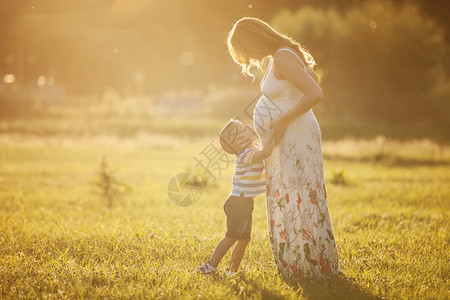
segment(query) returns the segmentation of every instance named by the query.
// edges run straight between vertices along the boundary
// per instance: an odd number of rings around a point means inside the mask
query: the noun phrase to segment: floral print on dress
[[[310,111],[290,124],[280,144],[275,147],[271,156],[265,161],[266,169],[266,194],[269,236],[272,251],[278,270],[287,279],[296,281],[306,278],[323,278],[335,274],[338,269],[338,254],[328,208],[326,188],[324,177],[320,127],[313,113]],[[263,142],[268,139],[267,130],[258,132]],[[260,101],[267,101],[263,96]]]
[[[265,160],[266,174],[266,194],[268,225],[271,248],[278,269],[285,279],[296,280],[307,278],[322,278],[336,273],[338,269],[338,254],[328,208],[326,188],[324,176],[320,127],[311,109],[290,123],[280,143],[274,149],[271,156]],[[263,143],[268,140],[272,120],[278,118],[291,109],[302,100],[304,94],[288,80],[280,80],[275,77],[272,70],[273,56],[261,83],[262,96],[255,107],[253,113],[253,123]],[[298,62],[307,68],[297,53],[288,47],[283,47],[277,50],[290,52],[298,58]]]

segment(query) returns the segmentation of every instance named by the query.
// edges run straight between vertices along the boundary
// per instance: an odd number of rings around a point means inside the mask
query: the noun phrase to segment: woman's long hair
[[[273,55],[280,47],[290,47],[298,53],[304,64],[311,68],[315,67],[315,61],[312,55],[305,50],[299,43],[288,37],[279,33],[275,30],[267,23],[257,18],[245,17],[236,22],[228,35],[227,41],[228,49],[234,61],[242,67],[242,72],[254,78],[254,75],[250,72],[250,68],[254,66],[261,69],[261,62],[263,58]],[[259,58],[255,57],[256,52]]]

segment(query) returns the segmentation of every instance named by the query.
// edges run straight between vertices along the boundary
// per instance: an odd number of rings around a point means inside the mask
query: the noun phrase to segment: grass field
[[[324,142],[325,171],[330,211],[339,252],[341,268],[347,277],[318,282],[305,282],[298,286],[286,284],[277,274],[268,241],[264,196],[259,196],[255,203],[253,237],[237,277],[227,278],[222,272],[214,278],[204,278],[195,273],[195,269],[206,261],[225,231],[225,217],[221,208],[230,190],[232,168],[203,189],[199,203],[183,209],[170,203],[165,190],[172,176],[190,169],[195,165],[194,158],[215,138],[209,136],[193,139],[161,134],[141,134],[120,138],[109,135],[78,135],[74,136],[22,134],[3,130],[0,140],[0,298],[207,298],[211,299],[248,298],[283,299],[312,298],[349,299],[366,298],[449,299],[449,281],[450,147],[426,140],[396,141],[379,138],[362,140],[350,139]],[[108,201],[96,192],[100,160],[103,154],[113,174],[121,184],[111,208]],[[223,270],[229,258],[228,254],[220,266]]]

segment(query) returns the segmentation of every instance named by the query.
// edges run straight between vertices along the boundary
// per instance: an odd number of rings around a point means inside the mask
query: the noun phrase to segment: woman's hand
[[[256,151],[254,155],[253,154],[253,159],[251,163],[254,163],[262,160],[265,159],[271,155],[274,147],[275,145],[275,138],[273,134],[273,131],[271,130],[268,136],[268,138],[263,145],[263,149],[260,151]]]
[[[269,155],[272,153],[273,149],[274,148],[276,144],[275,141],[275,137],[273,133],[273,130],[270,130],[270,132],[268,138],[265,143],[266,144],[263,144],[264,149],[262,149],[266,151],[270,154]]]
[[[270,134],[273,134],[275,139],[275,144],[281,143],[280,142],[284,135],[289,125],[289,124],[286,120],[281,117],[277,119],[274,119],[270,125],[271,130],[272,128],[272,133]]]

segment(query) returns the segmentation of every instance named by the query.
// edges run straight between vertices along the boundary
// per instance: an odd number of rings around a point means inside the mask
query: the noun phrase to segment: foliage
[[[393,123],[431,122],[450,125],[446,113],[450,107],[450,70],[449,49],[444,32],[433,20],[424,16],[417,6],[412,3],[396,4],[391,1],[366,1],[361,4],[343,12],[338,12],[334,9],[322,10],[306,7],[293,12],[284,11],[275,16],[272,22],[276,28],[306,45],[315,57],[323,74],[322,85],[329,100],[325,108],[342,118],[350,115],[355,118],[372,121],[383,120]]]
[[[159,114],[153,111],[148,102],[141,102],[135,99],[124,99],[117,103],[97,103],[94,95],[82,97],[71,96],[71,101],[61,106],[48,106],[36,107],[28,113],[21,113],[14,117],[0,118],[0,133],[21,135],[78,137],[105,136],[127,138],[132,138],[138,136],[168,134],[178,138],[198,138],[207,136],[211,140],[216,140],[218,132],[231,117],[238,117],[248,124],[252,124],[251,115],[257,99],[258,92],[241,91],[231,88],[227,88],[221,93],[221,89],[208,91],[204,96],[208,105],[211,105],[212,111],[210,115],[191,115],[187,113],[171,114]],[[450,139],[450,130],[445,126],[437,126],[430,123],[419,123],[393,124],[387,121],[373,122],[352,118],[344,118],[343,114],[336,116],[325,115],[320,110],[334,104],[327,102],[319,105],[314,111],[320,123],[324,139],[342,139],[348,136],[371,139],[381,135],[391,139],[429,139],[435,141],[448,143]]]
[[[130,190],[129,186],[121,182],[107,164],[106,158],[103,154],[100,159],[99,168],[97,172],[97,177],[93,184],[99,194],[106,202],[108,207],[111,208],[120,195],[125,192]]]
[[[340,185],[345,185],[347,184],[347,180],[345,175],[345,171],[346,170],[342,169],[339,171],[333,170],[332,173],[332,177],[331,181],[333,184]]]

